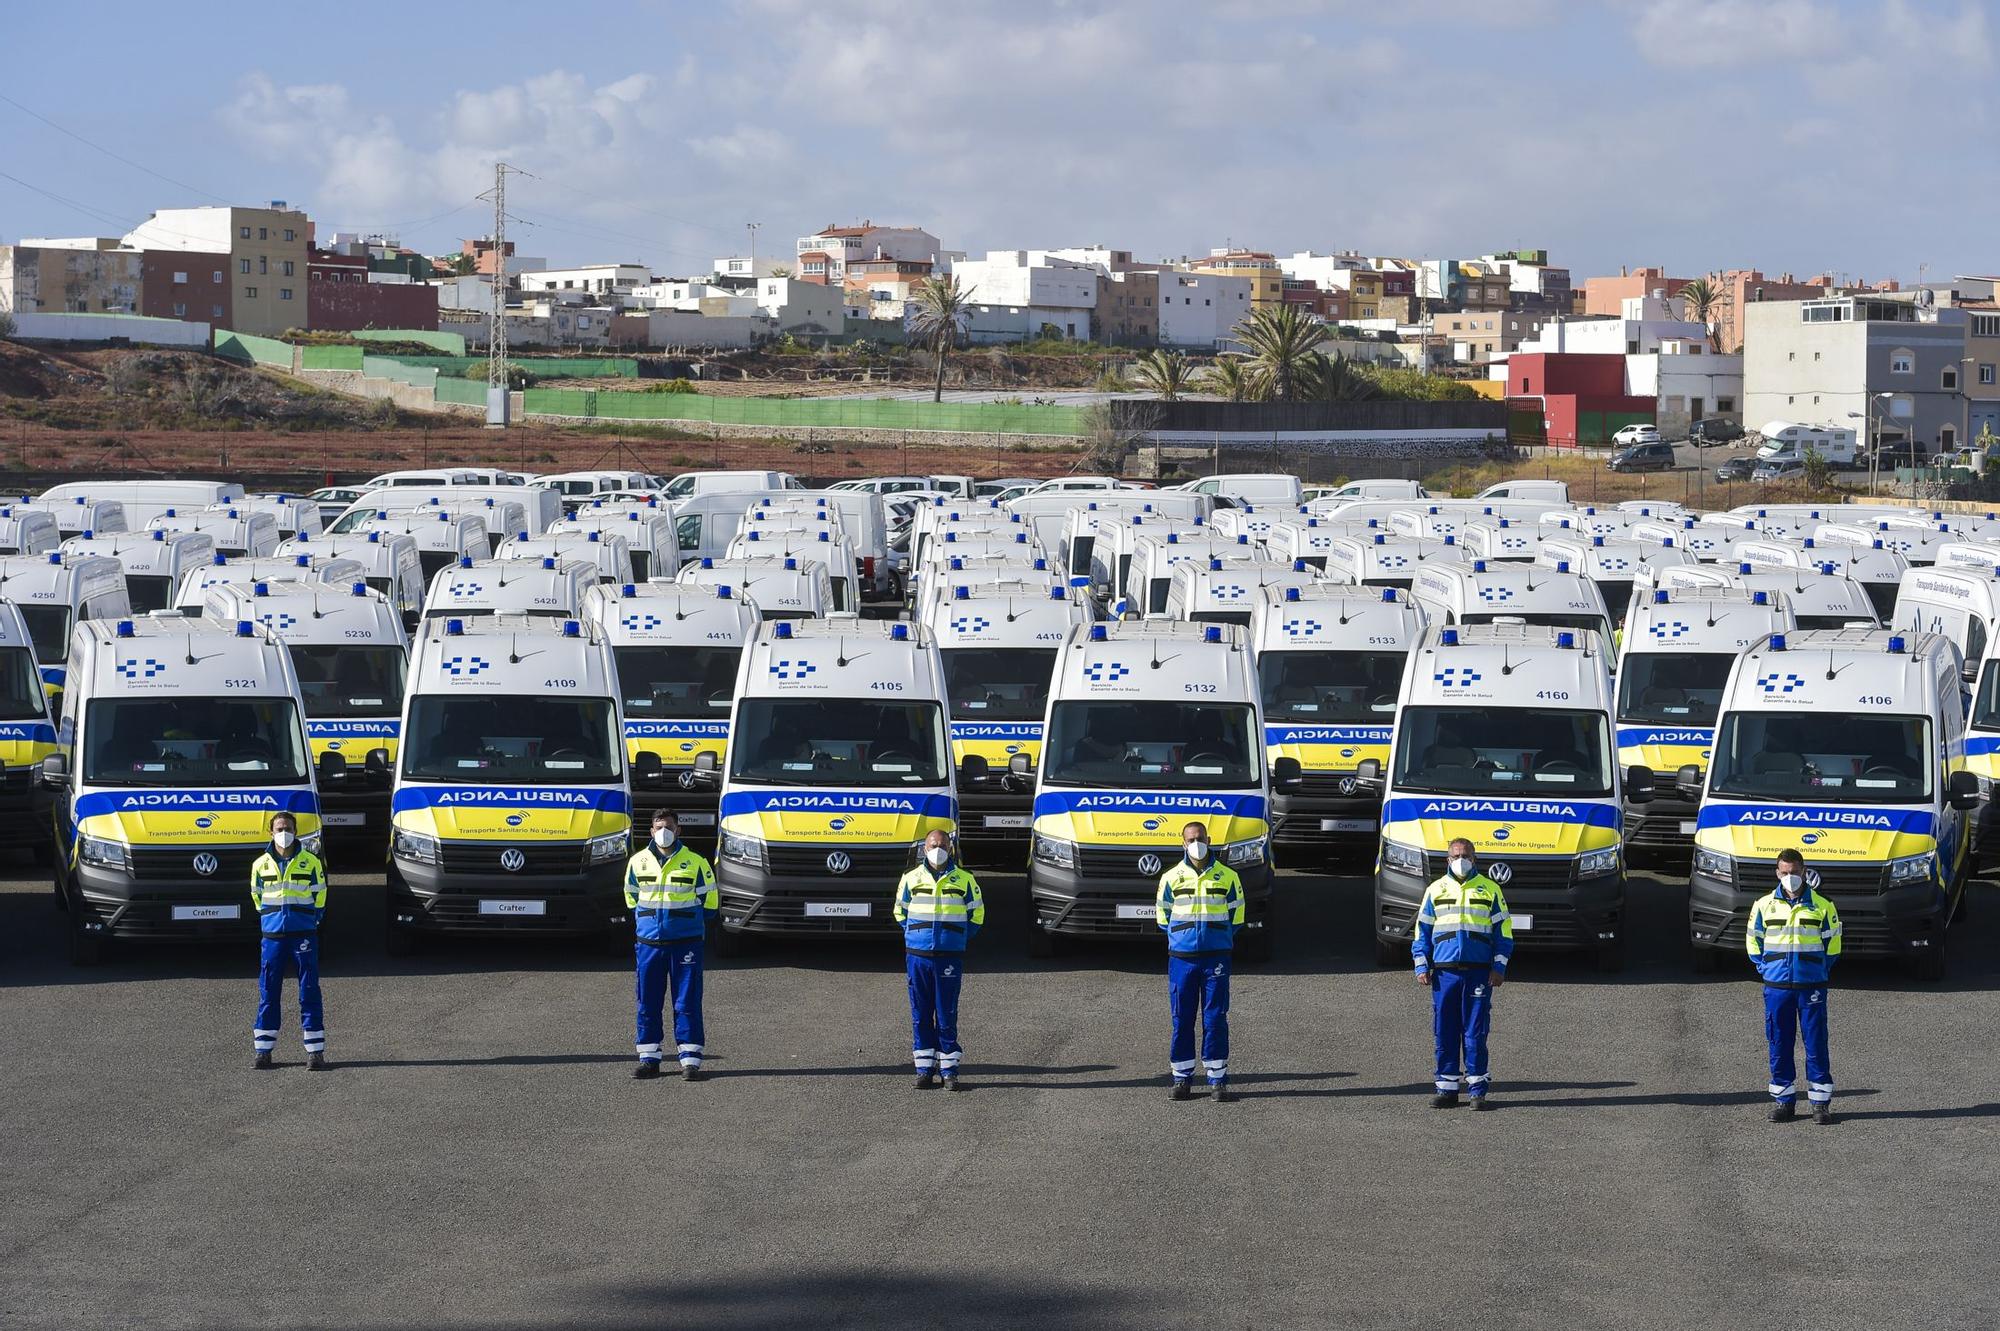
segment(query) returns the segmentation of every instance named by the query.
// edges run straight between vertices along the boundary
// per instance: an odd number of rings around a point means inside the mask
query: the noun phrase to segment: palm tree
[[[932,350],[935,360],[934,402],[941,402],[946,363],[949,353],[959,342],[973,290],[962,286],[956,276],[923,278],[916,286],[911,296],[916,308],[910,324],[912,335]]]
[[[1255,375],[1246,370],[1242,357],[1230,355],[1217,357],[1203,383],[1209,391],[1218,393],[1229,401],[1238,403],[1255,400],[1260,396]]]
[[[1191,364],[1182,353],[1155,349],[1138,356],[1133,363],[1133,376],[1141,386],[1149,390],[1165,401],[1174,401],[1193,387],[1193,372]]]
[[[1682,304],[1687,320],[1703,323],[1713,350],[1719,351],[1719,337],[1715,322],[1724,302],[1723,290],[1705,276],[1689,282],[1676,293]]]
[[[1380,388],[1373,377],[1344,355],[1327,356],[1315,350],[1302,366],[1299,376],[1300,396],[1306,400],[1321,402],[1347,402],[1368,400],[1380,395]]]
[[[1329,338],[1327,326],[1295,305],[1282,304],[1257,308],[1234,328],[1235,339],[1249,349],[1251,366],[1257,376],[1269,386],[1269,396],[1280,403],[1296,399],[1301,371],[1320,344]]]

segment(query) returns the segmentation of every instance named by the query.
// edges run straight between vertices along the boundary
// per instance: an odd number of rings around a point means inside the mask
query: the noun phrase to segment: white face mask
[[[289,850],[296,842],[296,835],[290,831],[281,830],[273,832],[273,840],[276,847],[280,850]]]
[[[1799,893],[1804,884],[1803,875],[1795,873],[1786,873],[1779,876],[1781,887],[1789,894],[1795,895]]]
[[[664,849],[672,845],[676,837],[672,829],[662,827],[653,829],[653,839],[655,844]]]
[[[1471,876],[1476,868],[1475,861],[1469,858],[1461,857],[1456,857],[1448,860],[1448,867],[1452,875],[1462,880]]]
[[[941,846],[932,846],[925,849],[925,859],[930,866],[935,869],[942,868],[949,862],[950,854],[948,848]]]
[[[1186,854],[1191,861],[1199,862],[1207,859],[1209,854],[1209,846],[1207,842],[1198,839],[1186,842]]]

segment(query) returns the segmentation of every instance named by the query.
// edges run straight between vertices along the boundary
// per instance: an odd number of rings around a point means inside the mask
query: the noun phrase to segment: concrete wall
[[[0,246],[0,306],[21,313],[137,313],[140,308],[142,254],[134,250],[73,245],[19,245]],[[116,246],[115,241],[103,241],[100,245]]]
[[[18,339],[25,341],[71,342],[102,342],[122,340],[136,344],[174,347],[205,348],[210,344],[211,330],[207,324],[115,314],[20,313],[15,315]]]
[[[1246,278],[1168,270],[1159,273],[1158,336],[1161,346],[1211,351],[1227,341],[1229,333],[1252,310],[1251,283]]]

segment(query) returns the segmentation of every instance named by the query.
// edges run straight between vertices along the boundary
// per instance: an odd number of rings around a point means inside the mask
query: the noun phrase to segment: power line
[[[532,178],[567,192],[597,203],[608,205],[721,237],[732,235],[731,231],[708,224],[650,209],[622,200],[604,197],[601,193],[583,190],[547,176],[538,174]]]
[[[120,163],[166,183],[225,205],[231,201],[220,196],[165,175],[117,153],[67,128],[5,94],[0,94],[0,100],[62,134]]]

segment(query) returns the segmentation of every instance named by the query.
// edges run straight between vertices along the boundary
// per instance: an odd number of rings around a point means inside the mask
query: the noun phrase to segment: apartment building
[[[308,326],[306,282],[313,226],[303,211],[274,200],[269,207],[208,206],[157,210],[122,239],[125,247],[161,254],[178,251],[201,256],[226,255],[229,288],[228,317],[234,331],[270,336]]]
[[[1745,422],[1754,427],[1773,419],[1860,429],[1864,421],[1885,440],[1911,436],[1922,451],[1948,451],[1968,439],[1967,370],[1978,376],[1978,359],[1967,364],[1971,310],[1923,308],[1912,298],[1853,295],[1798,301],[1752,303],[1745,310]],[[1981,331],[2000,332],[1988,324]]]

